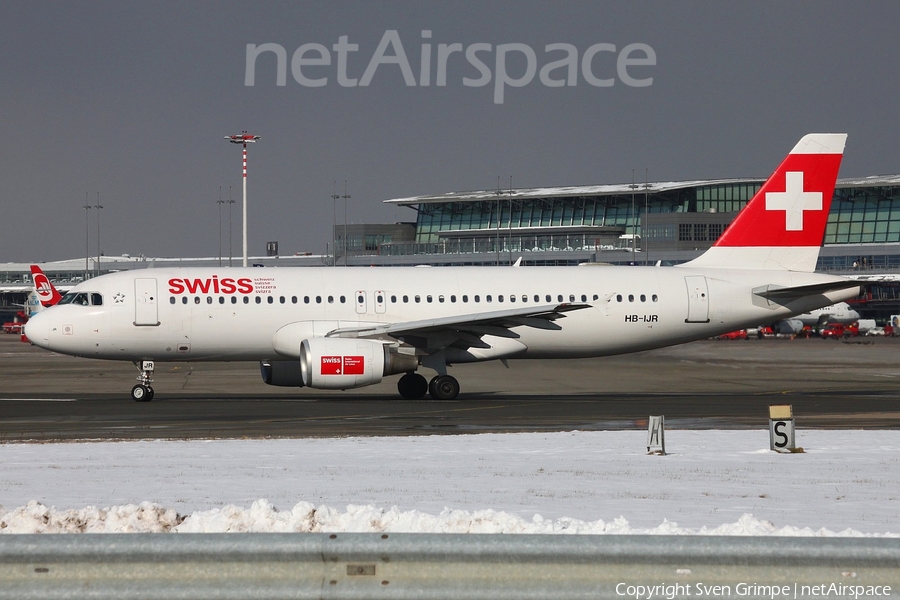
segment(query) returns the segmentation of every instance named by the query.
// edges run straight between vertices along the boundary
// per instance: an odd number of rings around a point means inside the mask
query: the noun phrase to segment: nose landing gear
[[[131,389],[131,396],[134,401],[141,402],[148,402],[152,400],[154,396],[154,390],[150,385],[153,381],[152,377],[155,367],[154,361],[134,361],[135,367],[142,373],[136,378],[140,382]]]

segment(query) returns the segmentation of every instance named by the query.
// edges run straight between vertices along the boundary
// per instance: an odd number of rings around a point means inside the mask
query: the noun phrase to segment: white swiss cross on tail
[[[847,134],[809,134],[802,138],[725,231],[710,250],[688,264],[692,266],[756,269],[782,269],[812,272],[815,268],[819,250],[822,243],[833,193]]]
[[[803,231],[803,213],[807,210],[813,210],[818,211],[822,210],[822,192],[804,192],[803,187],[803,171],[788,171],[786,175],[786,190],[782,192],[766,192],[766,211],[781,210],[785,211],[786,231]]]

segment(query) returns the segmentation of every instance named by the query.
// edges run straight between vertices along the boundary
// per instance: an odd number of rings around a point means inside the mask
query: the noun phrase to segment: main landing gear
[[[458,381],[450,375],[436,375],[429,383],[421,374],[410,372],[401,377],[398,383],[398,391],[404,399],[422,399],[427,392],[434,400],[452,400],[458,396],[460,389]]]
[[[154,396],[154,390],[150,385],[153,381],[152,377],[155,367],[154,361],[134,361],[135,366],[141,373],[137,379],[140,383],[134,386],[131,391],[131,396],[134,401],[141,402],[148,402],[152,400]]]

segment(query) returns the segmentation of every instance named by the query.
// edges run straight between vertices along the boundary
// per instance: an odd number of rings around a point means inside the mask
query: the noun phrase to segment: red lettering
[[[185,280],[188,292],[193,294],[198,292],[203,293],[209,293],[211,282],[209,279],[205,280],[197,279],[191,280]]]
[[[243,294],[249,294],[253,292],[253,286],[251,278],[241,278],[237,280],[238,287],[238,291]]]
[[[168,280],[168,291],[172,294],[182,294],[186,292],[192,294],[199,293],[206,294],[211,292],[218,294],[232,294],[238,292],[244,294],[250,294],[254,292],[254,287],[252,279],[248,278],[241,278],[236,281],[235,279],[228,277],[219,280],[216,274],[211,279],[198,279],[173,278]]]
[[[168,281],[169,287],[169,292],[173,294],[180,294],[184,292],[184,287],[181,279],[177,278],[173,278]]]

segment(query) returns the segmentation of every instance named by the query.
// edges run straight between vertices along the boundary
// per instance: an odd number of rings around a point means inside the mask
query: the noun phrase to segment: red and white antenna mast
[[[251,134],[244,130],[241,134],[229,136],[225,136],[225,139],[236,144],[242,144],[243,149],[242,154],[242,171],[243,193],[243,261],[242,266],[247,268],[248,264],[247,206],[247,143],[253,143],[262,138]]]

